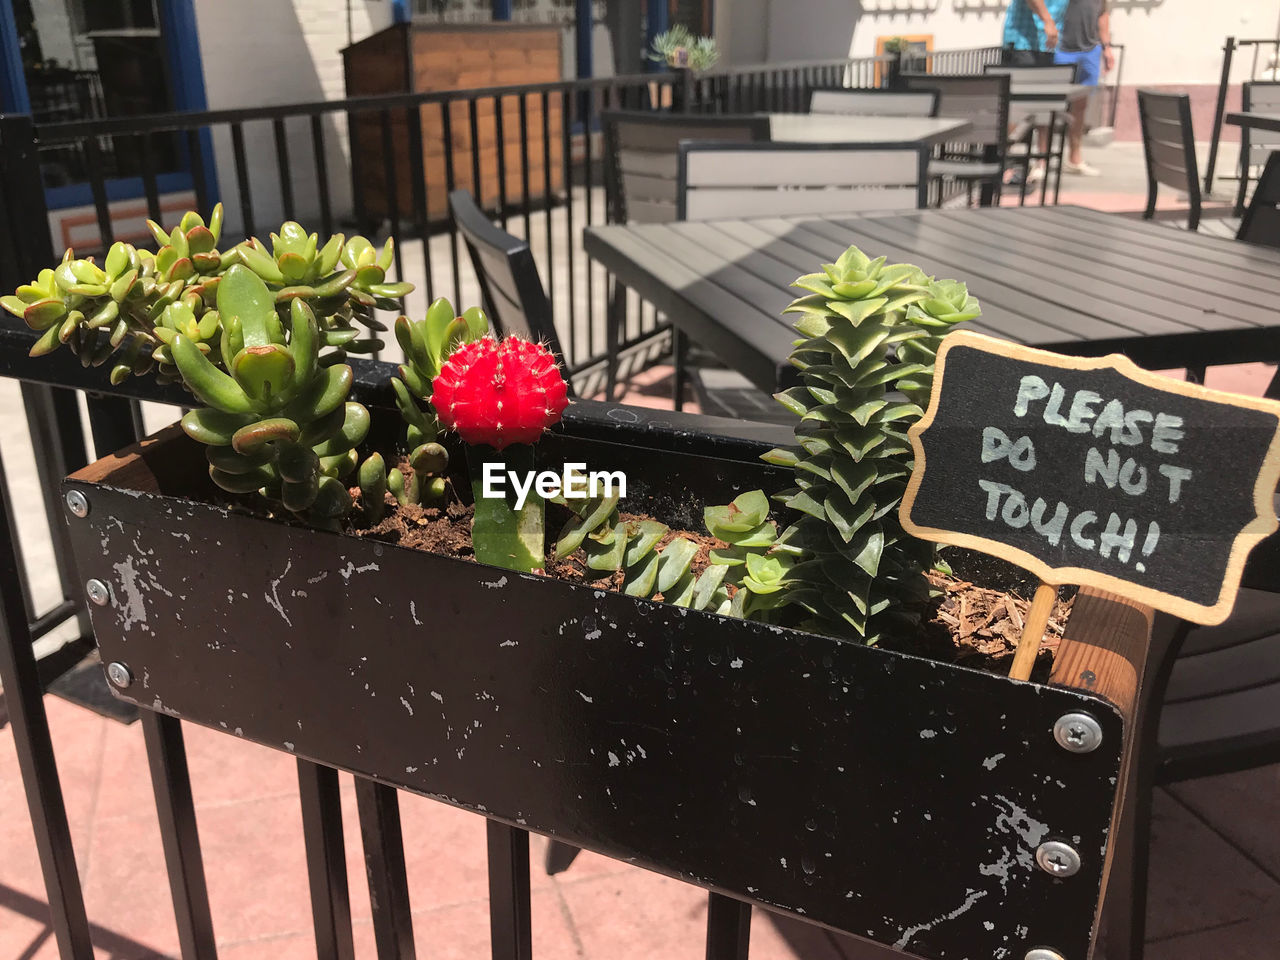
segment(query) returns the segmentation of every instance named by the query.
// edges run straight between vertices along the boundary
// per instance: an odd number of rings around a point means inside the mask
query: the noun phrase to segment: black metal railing
[[[188,204],[205,211],[220,197],[227,209],[224,246],[293,218],[325,234],[352,228],[396,240],[396,273],[419,287],[404,306],[409,313],[421,313],[429,300],[446,294],[458,305],[478,302],[479,289],[447,210],[447,194],[455,188],[469,189],[507,230],[530,242],[559,327],[569,369],[578,376],[603,367],[607,277],[587,260],[579,242],[582,228],[605,220],[598,115],[616,108],[729,112],[804,111],[813,86],[870,86],[889,76],[887,57],[736,68],[698,77],[682,72],[426,93],[410,93],[265,107],[37,124],[31,132],[41,162],[56,157],[62,167],[83,171],[94,216],[90,224],[65,229],[38,258],[45,261],[73,243],[81,254],[91,254],[118,239],[146,239],[139,212],[159,222],[172,222]],[[628,327],[637,343],[653,337],[656,318],[638,307]],[[112,178],[134,175],[140,199],[125,203],[111,200]],[[121,221],[132,223],[132,232],[118,238]],[[27,278],[6,277],[7,287]]]

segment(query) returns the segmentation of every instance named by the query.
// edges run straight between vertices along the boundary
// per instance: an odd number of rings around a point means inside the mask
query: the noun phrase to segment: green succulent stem
[[[496,467],[505,479],[509,471],[518,476],[532,476],[535,469],[534,447],[518,443],[500,451],[478,445],[468,446],[467,455],[475,509],[472,536],[476,561],[520,572],[540,570],[544,568],[545,518],[545,501],[531,487],[523,504],[517,508],[517,497],[509,482],[504,483],[505,497],[485,497],[485,466]]]

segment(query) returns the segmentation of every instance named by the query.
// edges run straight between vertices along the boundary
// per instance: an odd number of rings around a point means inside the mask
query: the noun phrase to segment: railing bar
[[[483,209],[485,205],[481,175],[480,148],[478,113],[478,105],[475,96],[468,99],[468,114],[470,142],[472,177],[472,189],[477,205]]]
[[[518,109],[519,130],[521,139],[520,146],[522,203],[522,212],[524,227],[524,240],[532,246],[532,236],[530,194],[531,185],[530,156],[528,137],[528,108],[527,103],[528,95],[520,95]]]
[[[568,348],[573,364],[580,362],[577,347],[577,320],[575,270],[575,256],[577,249],[577,237],[574,230],[573,201],[572,122],[574,100],[566,89],[562,94],[561,110],[562,156],[563,175],[565,183],[565,206],[567,226],[567,286],[569,325]]]
[[[317,114],[312,116],[310,121],[313,156],[320,209],[321,227],[326,239],[332,234],[333,227],[329,193],[326,147],[321,116]]]
[[[529,857],[529,837],[526,831],[491,820],[487,824],[487,835],[491,947],[493,960],[531,960],[531,923]]]
[[[140,710],[139,717],[147,752],[178,931],[182,960],[215,960],[216,948],[180,720],[148,710]]]
[[[158,223],[162,223],[162,214],[159,197],[159,193],[154,164],[150,135],[144,133],[135,135],[134,140],[138,144],[143,184],[149,218]]]
[[[318,960],[354,960],[354,949],[338,773],[334,769],[298,759],[297,769],[310,893]]]
[[[89,181],[100,233],[101,247],[105,250],[114,243],[114,234],[110,211],[105,189],[105,172],[101,150],[97,137],[89,136],[84,142],[89,168]]]
[[[751,912],[751,904],[711,892],[708,896],[708,910],[706,952],[706,960],[748,960]]]
[[[415,231],[422,245],[425,280],[424,288],[429,302],[435,300],[435,290],[432,266],[430,236],[428,230],[429,211],[428,190],[425,165],[421,107],[406,109],[406,119],[409,148],[409,160]],[[404,279],[402,274],[396,279]]]
[[[503,229],[508,231],[508,202],[506,168],[505,131],[505,123],[503,109],[503,101],[501,97],[494,97],[494,133],[496,144],[498,191],[498,216]]]
[[[21,382],[20,390],[35,461],[36,474],[42,493],[55,564],[63,597],[80,596],[80,585],[70,540],[70,530],[64,518],[64,504],[59,490],[62,478],[86,465],[88,461],[75,394],[69,390],[56,390],[47,386]],[[55,623],[50,621],[51,614],[60,610],[60,606],[35,620],[30,630],[37,639],[67,619],[61,616]],[[81,613],[80,632],[87,633],[89,627],[87,614]],[[83,605],[72,601],[72,610],[83,610]]]
[[[15,515],[2,456],[0,459],[0,508],[8,521],[7,527],[2,528],[6,537],[10,542],[10,549],[15,558],[17,578],[22,602],[24,624],[29,624],[36,616],[29,580],[28,567],[25,561],[16,526],[13,521]]]
[[[400,217],[396,160],[390,118],[390,111],[386,110],[381,113],[380,122],[385,184],[384,189],[384,197],[386,204],[390,235],[393,242],[393,256],[397,279],[402,279],[404,275],[402,261],[402,246],[400,232]],[[401,310],[404,311],[404,301],[402,297],[400,301]]]
[[[552,155],[550,135],[550,95],[544,91],[539,98],[542,116],[543,174],[544,206],[546,254],[546,268],[545,272],[548,302],[551,303],[553,323],[556,316],[555,303],[555,263],[553,237],[553,218],[554,202],[552,168]],[[561,358],[567,363],[569,358]],[[571,236],[567,242],[572,243]]]
[[[397,793],[394,788],[357,776],[354,781],[363,842],[378,960],[413,960],[415,953],[409,894]]]
[[[187,150],[191,167],[191,174],[196,200],[196,207],[198,212],[207,217],[210,212],[209,193],[206,178],[207,174],[204,159],[201,129],[197,127],[186,131]]]
[[[232,123],[231,128],[234,161],[242,220],[242,229],[245,237],[254,236],[255,230],[252,209],[252,203],[245,149],[242,123]],[[223,247],[230,246],[225,241]]]
[[[20,780],[24,788],[50,911],[49,917],[60,955],[65,960],[92,960],[94,953],[67,815],[43,701],[44,694],[27,624],[19,575],[22,565],[13,548],[15,538],[9,537],[0,542],[0,679],[17,755]],[[0,529],[10,530],[12,521],[7,503],[0,502]]]
[[[587,91],[583,99],[585,107],[583,121],[584,143],[584,176],[585,226],[590,227],[593,223],[593,194],[592,119],[595,112],[594,97],[592,91]],[[586,279],[587,343],[588,354],[595,357],[596,336],[594,319],[596,315],[594,296],[594,265],[589,259],[585,266]]]
[[[358,230],[363,230],[368,224],[365,190],[365,152],[363,148],[362,131],[367,125],[360,123],[351,111],[347,112],[347,121],[351,170],[353,202],[353,213]]]
[[[445,172],[446,197],[457,188],[454,164],[454,150],[452,130],[452,104],[440,104],[441,123]],[[462,309],[461,273],[459,243],[459,237],[456,224],[451,216],[447,219],[449,223],[449,244],[451,267],[453,282],[453,301],[455,307]]]
[[[282,117],[272,121],[275,151],[281,192],[284,216],[286,220],[294,220],[294,198],[292,176],[290,166],[285,121]]]

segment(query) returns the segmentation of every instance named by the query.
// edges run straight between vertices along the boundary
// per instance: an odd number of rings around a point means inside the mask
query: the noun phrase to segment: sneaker
[[[1031,168],[1027,176],[1026,180],[1028,184],[1035,184],[1045,179],[1046,171],[1044,166],[1037,164]]]
[[[1064,161],[1064,173],[1087,177],[1097,177],[1101,176],[1101,172],[1096,168],[1084,161],[1077,164],[1069,161]]]

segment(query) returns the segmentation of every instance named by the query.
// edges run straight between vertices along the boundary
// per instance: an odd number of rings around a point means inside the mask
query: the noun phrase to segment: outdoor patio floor
[[[1264,960],[1280,952],[1280,765],[1172,786],[1158,792],[1155,803],[1147,957],[1151,960]],[[192,725],[184,726],[219,954],[229,960],[315,957],[294,760],[291,756]],[[51,696],[46,701],[95,946],[101,958],[177,957],[178,943],[141,732]],[[533,956],[539,960],[692,960],[703,955],[706,896],[699,889],[602,857],[583,853],[568,871],[551,879],[540,869],[545,840],[533,838]],[[489,952],[484,822],[481,818],[426,799],[400,794],[418,956],[437,960],[485,957]],[[0,698],[0,960],[30,960],[57,956],[12,738]],[[757,910],[753,919],[751,956],[757,960],[842,960],[900,956]],[[1116,210],[1139,209],[1146,184],[1133,145],[1118,145],[1089,154],[1106,175],[1096,180],[1067,179],[1061,200]],[[35,535],[34,479],[13,434],[21,431],[16,387],[0,383],[0,439],[20,515],[26,554],[34,568],[48,570],[49,555]],[[351,777],[341,777],[356,955],[371,958],[375,953]],[[1255,364],[1210,372],[1210,385],[1258,395],[1269,379],[1271,369]],[[659,403],[665,369],[647,375],[639,402]]]

